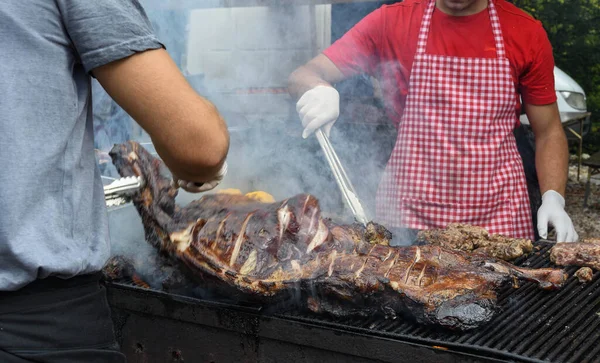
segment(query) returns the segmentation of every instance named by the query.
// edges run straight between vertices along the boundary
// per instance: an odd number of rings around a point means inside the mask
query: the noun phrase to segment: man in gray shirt
[[[215,186],[224,173],[229,142],[226,125],[213,105],[193,91],[153,32],[145,13],[137,0],[28,0],[0,2],[0,152],[2,156],[0,178],[0,362],[123,362],[124,358],[116,346],[105,291],[99,283],[99,272],[111,253],[102,185],[94,154],[91,90],[91,77],[95,77],[113,99],[140,124],[151,137],[157,151],[180,185],[190,191],[203,191]]]

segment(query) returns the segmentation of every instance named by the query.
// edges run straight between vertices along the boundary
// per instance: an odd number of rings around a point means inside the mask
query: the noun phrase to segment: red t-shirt
[[[384,5],[364,18],[337,41],[323,52],[346,76],[365,73],[377,78],[381,86],[389,115],[395,123],[399,123],[408,91],[408,84],[423,15],[430,0],[405,0],[404,2],[391,5]],[[556,101],[553,70],[554,60],[551,45],[542,24],[523,11],[504,0],[494,0],[499,17],[507,55],[510,61],[516,92],[521,95],[525,103],[536,105],[550,104]],[[435,8],[433,15],[427,46],[427,53],[452,56],[489,58],[497,56],[488,9],[473,15],[461,17],[450,16]],[[518,94],[515,99],[516,123],[521,107]]]

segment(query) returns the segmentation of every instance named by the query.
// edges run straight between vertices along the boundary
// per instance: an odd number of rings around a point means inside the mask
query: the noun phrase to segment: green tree
[[[553,47],[556,65],[576,80],[586,90],[588,110],[592,112],[592,119],[594,123],[594,131],[586,138],[586,151],[593,152],[600,149],[600,35],[598,28],[600,21],[600,0],[512,0],[514,4],[529,13],[542,22]]]

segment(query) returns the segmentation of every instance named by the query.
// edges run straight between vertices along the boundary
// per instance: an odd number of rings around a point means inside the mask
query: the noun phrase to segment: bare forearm
[[[565,210],[565,192],[568,175],[568,166],[569,156],[566,136],[561,123],[559,111],[556,102],[545,105],[533,105],[525,103],[525,109],[535,136],[536,144],[536,166],[540,188],[543,197],[542,203],[537,212],[537,228],[541,238],[547,238],[548,226],[553,225],[556,231],[556,242],[572,242],[577,241],[578,237],[572,222]]]
[[[542,194],[549,190],[554,190],[564,197],[568,174],[568,164],[569,158],[567,140],[561,122],[557,104],[555,102],[551,104],[541,105],[535,105],[524,103],[524,107],[528,117],[535,136],[536,148],[536,169],[541,191]]]
[[[148,132],[158,153],[170,170],[180,178],[192,182],[203,182],[211,180],[221,168],[229,148],[229,136],[226,124],[213,104],[196,93],[187,82],[166,51],[160,49],[139,53],[118,61],[113,62],[93,70],[94,75],[112,98]]]
[[[568,175],[568,167],[569,157],[567,141],[563,130],[560,126],[556,126],[540,135],[536,135],[536,166],[541,192],[542,194],[549,190],[553,190],[564,196]]]
[[[153,144],[157,152],[168,167],[178,178],[188,181],[201,183],[212,180],[220,170],[226,160],[229,148],[229,135],[224,125],[225,131],[222,131],[217,140],[207,140],[206,147],[188,148],[174,148],[173,144],[184,145],[199,145],[198,141],[207,135],[198,135],[204,131],[200,130],[193,133],[178,135],[172,139],[168,139],[161,135],[152,137]],[[211,130],[214,136],[215,131]]]
[[[147,130],[158,153],[170,170],[181,179],[194,182],[205,182],[211,180],[221,168],[227,156],[229,147],[229,136],[225,122],[221,117],[217,109],[208,101],[197,95],[197,102],[188,102],[178,115],[173,114],[173,119],[171,125],[164,127],[158,126],[158,122]],[[149,119],[153,115],[144,115]]]
[[[288,91],[293,98],[297,101],[304,93],[313,88],[320,85],[329,86],[331,87],[333,83],[343,80],[345,77],[330,59],[321,54],[296,70],[288,77]]]
[[[302,66],[292,73],[289,78],[288,83],[288,90],[290,94],[294,99],[294,100],[298,100],[305,92],[319,85],[332,86],[329,82],[325,81],[320,74],[304,66]]]

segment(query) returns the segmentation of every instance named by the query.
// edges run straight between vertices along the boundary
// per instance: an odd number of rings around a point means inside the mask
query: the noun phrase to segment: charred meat
[[[455,250],[472,252],[507,261],[511,261],[526,254],[530,253],[533,249],[532,241],[525,239],[517,239],[495,234],[489,234],[486,229],[481,227],[457,223],[452,223],[445,228],[420,231],[416,237],[419,242],[440,246]]]
[[[135,269],[133,261],[126,257],[122,256],[112,256],[105,264],[102,270],[102,276],[105,281],[129,280],[138,286],[146,288],[150,287],[140,276]]]
[[[500,287],[517,279],[534,281],[543,289],[557,289],[563,285],[567,275],[560,269],[525,269],[481,255],[472,255],[434,245],[393,248],[386,245],[387,235],[376,225],[371,226],[375,232],[352,225],[338,225],[322,217],[318,201],[314,196],[303,194],[273,203],[261,203],[241,195],[208,194],[184,207],[175,204],[176,189],[172,188],[163,164],[134,141],[114,146],[110,154],[121,176],[142,176],[146,181],[145,188],[132,198],[142,219],[148,242],[185,268],[187,275],[201,284],[217,285],[236,298],[273,306],[293,296],[305,307],[315,312],[344,316],[350,315],[367,316],[378,314],[393,318],[400,314],[414,317],[419,322],[463,330],[477,327],[490,320],[496,310],[496,292]]]
[[[550,255],[551,261],[557,265],[566,266],[578,266],[589,267],[595,270],[600,270],[600,239],[586,239],[581,242],[567,243],[557,243],[552,247]]]
[[[129,259],[123,256],[113,256],[106,262],[102,270],[102,275],[104,280],[111,281],[129,279],[134,275],[135,271],[133,262]]]
[[[129,282],[140,287],[149,288],[150,287],[173,293],[181,293],[192,290],[190,288],[194,282],[189,279],[173,261],[158,253],[147,260],[137,261],[137,268],[135,263],[131,258],[121,255],[116,255],[110,258],[105,264],[102,270],[102,276],[104,281],[111,282]]]

